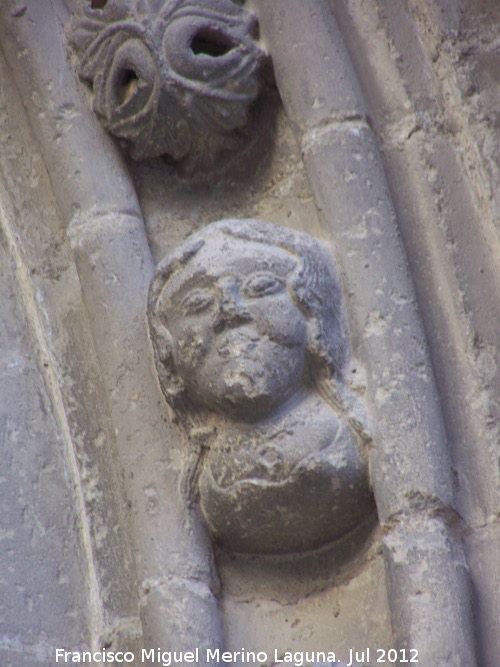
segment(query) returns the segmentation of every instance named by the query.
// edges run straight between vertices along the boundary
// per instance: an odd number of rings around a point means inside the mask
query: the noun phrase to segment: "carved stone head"
[[[150,289],[148,314],[160,383],[165,396],[184,424],[189,437],[183,486],[190,498],[197,498],[213,538],[234,551],[280,553],[311,549],[338,538],[356,527],[372,509],[365,457],[359,434],[337,389],[343,392],[342,371],[348,352],[346,327],[341,308],[341,289],[331,254],[310,236],[258,220],[225,220],[210,224],[191,236],[159,265]],[[331,402],[328,388],[333,389]]]
[[[199,164],[218,151],[233,148],[236,142],[235,132],[246,124],[248,107],[257,98],[259,86],[256,74],[263,54],[253,39],[253,32],[256,24],[254,15],[230,0],[156,0],[152,2],[137,0],[109,0],[102,3],[103,10],[84,5],[81,16],[75,16],[70,26],[70,42],[79,59],[79,76],[91,85],[93,93],[93,108],[109,131],[128,145],[132,158],[139,159],[167,154],[176,160],[186,160],[193,165]]]
[[[194,410],[206,409],[250,422],[265,417],[290,397],[314,376],[341,376],[347,353],[346,327],[341,309],[341,291],[333,260],[321,245],[309,236],[257,220],[225,220],[209,225],[189,238],[159,265],[150,291],[149,318],[161,384],[168,402],[175,408]]]

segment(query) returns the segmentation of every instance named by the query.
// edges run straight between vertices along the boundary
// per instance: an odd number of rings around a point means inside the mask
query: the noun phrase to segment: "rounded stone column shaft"
[[[343,275],[353,349],[368,371],[367,397],[373,422],[374,446],[371,455],[372,482],[383,529],[388,590],[397,647],[418,648],[420,663],[430,665],[453,656],[456,664],[476,664],[467,571],[452,501],[451,478],[445,433],[425,339],[385,177],[374,136],[367,121],[364,103],[329,4],[322,0],[304,3],[299,0],[254,0],[262,31],[273,59],[278,87],[300,146],[316,202],[334,239],[337,259]]]
[[[212,591],[211,547],[196,513],[189,511],[179,497],[177,459],[172,449],[180,446],[179,437],[171,427],[153,367],[145,314],[148,285],[153,271],[153,264],[135,191],[119,153],[88,107],[70,66],[63,38],[63,27],[68,17],[62,1],[48,5],[31,0],[22,13],[11,13],[7,6],[0,9],[2,45],[41,146],[61,213],[70,228],[70,237],[95,344],[109,398],[109,405],[125,479],[125,489],[130,501],[133,532],[141,590],[141,613],[146,647],[182,650],[220,647],[222,642],[216,599]]]

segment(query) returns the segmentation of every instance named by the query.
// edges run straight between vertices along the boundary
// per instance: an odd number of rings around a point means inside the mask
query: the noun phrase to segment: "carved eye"
[[[284,281],[272,273],[262,272],[253,275],[247,280],[243,286],[243,290],[246,295],[252,298],[270,295],[283,290],[284,286]]]
[[[214,295],[209,289],[195,289],[190,292],[182,299],[181,304],[182,309],[185,315],[192,315],[203,312],[213,304],[214,300]]]

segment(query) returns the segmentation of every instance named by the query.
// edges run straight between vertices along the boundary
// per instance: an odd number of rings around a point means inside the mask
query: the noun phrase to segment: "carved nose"
[[[222,294],[221,295],[219,310],[214,327],[214,331],[219,331],[228,326],[237,326],[246,322],[250,321],[252,317],[241,297],[238,286],[233,282],[220,285]]]

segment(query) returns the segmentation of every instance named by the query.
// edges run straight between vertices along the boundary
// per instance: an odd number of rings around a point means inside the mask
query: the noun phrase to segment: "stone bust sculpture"
[[[197,498],[214,539],[231,550],[258,553],[280,553],[308,550],[332,541],[354,528],[373,508],[364,449],[365,432],[353,406],[356,400],[344,385],[342,372],[348,356],[347,331],[342,309],[340,284],[332,257],[325,248],[308,235],[257,220],[226,220],[213,223],[191,236],[160,264],[151,285],[148,314],[162,392],[185,428],[189,442],[184,477],[186,491]]]

